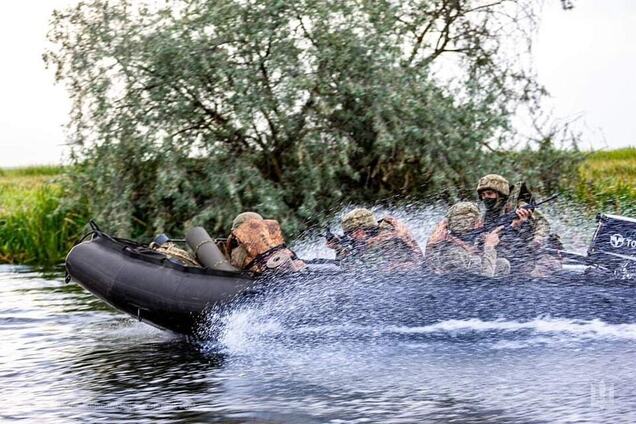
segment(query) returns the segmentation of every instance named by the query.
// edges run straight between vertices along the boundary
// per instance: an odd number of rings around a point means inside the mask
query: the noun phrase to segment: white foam
[[[129,319],[116,320],[115,325],[111,323],[107,329],[103,332],[108,338],[117,339],[127,339],[140,340],[157,339],[166,340],[175,336],[170,333],[165,332],[147,324],[129,318]]]
[[[356,312],[346,303],[340,303],[342,291],[362,287],[373,291],[375,287],[360,276],[344,285],[334,286],[331,281],[316,281],[292,291],[272,296],[251,305],[246,305],[223,316],[219,316],[211,326],[218,330],[218,341],[231,352],[245,352],[267,346],[267,338],[283,336],[287,344],[298,338],[298,343],[327,336],[330,340],[349,339],[359,337],[384,337],[396,334],[473,333],[497,332],[502,334],[524,331],[528,333],[528,339],[541,337],[554,339],[611,338],[625,340],[636,340],[636,324],[610,324],[597,319],[588,321],[540,317],[527,321],[484,321],[477,319],[453,319],[428,325],[416,326],[391,326],[390,321],[378,322],[379,316],[370,316],[368,324],[358,315],[355,320],[358,324],[354,325],[346,320]],[[593,231],[593,221],[583,213],[566,202],[559,201],[545,206],[542,211],[554,225],[555,229],[562,234],[566,247],[584,248]],[[431,231],[444,215],[447,205],[436,203],[395,208],[372,207],[378,215],[391,214],[404,221],[412,231],[419,244],[423,247]],[[325,247],[325,238],[319,235],[325,230],[316,228],[292,243],[292,247],[304,258],[333,257],[333,252]],[[306,314],[324,310],[326,317],[324,321],[313,326],[300,324]],[[347,205],[335,214],[330,223],[331,230],[338,232],[340,217],[353,207],[370,205]],[[368,302],[382,301],[374,291],[368,298]],[[568,211],[567,220],[561,218],[563,210]],[[584,221],[588,226],[578,225]]]
[[[520,322],[516,321],[483,321],[478,319],[460,320],[449,320],[426,326],[418,327],[387,327],[385,331],[397,333],[419,334],[442,332],[475,332],[498,331],[510,332],[524,330],[530,330],[540,334],[568,334],[580,337],[599,338],[611,338],[636,340],[636,324],[609,324],[597,319],[585,321],[581,320],[553,319],[549,318],[538,318],[531,321]]]
[[[259,310],[255,309],[240,309],[228,316],[225,321],[219,340],[226,349],[234,353],[247,353],[256,346],[259,345],[258,340],[267,335],[279,334],[284,330],[278,322],[271,318],[269,318]]]
[[[387,326],[381,327],[354,325],[349,324],[299,327],[292,329],[287,329],[271,318],[265,320],[263,315],[252,310],[244,310],[229,317],[221,338],[221,343],[229,352],[245,354],[255,349],[262,349],[266,339],[284,334],[288,341],[298,336],[314,335],[321,338],[328,335],[331,339],[349,338],[353,335],[368,337],[381,337],[393,335],[442,334],[446,333],[456,335],[466,333],[509,333],[527,330],[531,337],[526,340],[503,340],[496,343],[495,348],[520,348],[541,344],[549,344],[556,341],[599,340],[613,339],[618,340],[636,340],[636,324],[610,324],[597,319],[589,321],[546,318],[539,318],[529,321],[483,321],[478,319],[458,320],[449,320],[425,326]]]

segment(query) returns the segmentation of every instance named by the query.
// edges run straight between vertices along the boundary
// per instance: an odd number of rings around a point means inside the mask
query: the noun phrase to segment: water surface
[[[242,305],[230,312],[210,317],[210,332],[219,338],[195,345],[114,312],[74,284],[65,285],[61,274],[43,274],[27,268],[2,266],[0,270],[0,376],[1,380],[0,415],[1,420],[89,422],[124,419],[137,421],[302,422],[635,422],[636,416],[636,321],[627,309],[623,321],[614,313],[612,321],[589,317],[582,319],[541,315],[519,319],[482,319],[458,315],[433,322],[410,322],[406,299],[413,294],[395,288],[395,295],[378,297],[384,287],[362,281],[352,282],[349,287],[334,285],[333,281],[318,282]],[[352,291],[366,295],[347,300],[343,293]]]

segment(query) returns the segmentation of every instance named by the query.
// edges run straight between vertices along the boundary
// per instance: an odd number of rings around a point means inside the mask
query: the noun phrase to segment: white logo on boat
[[[623,246],[624,244],[624,237],[620,234],[615,234],[610,237],[610,242],[613,247],[618,248]]]
[[[611,246],[615,248],[619,248],[624,246],[630,248],[636,248],[636,239],[634,239],[627,237],[627,238],[622,235],[623,234],[616,233],[610,237],[610,242]]]

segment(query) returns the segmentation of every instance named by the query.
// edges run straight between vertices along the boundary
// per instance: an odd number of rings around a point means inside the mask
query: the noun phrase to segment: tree
[[[98,218],[125,235],[149,234],[155,231],[180,231],[183,225],[200,224],[221,233],[238,211],[253,209],[284,222],[287,231],[297,231],[316,221],[342,201],[369,202],[394,194],[411,195],[438,193],[451,197],[472,186],[481,172],[507,167],[499,148],[511,138],[510,118],[520,103],[536,103],[542,94],[524,60],[537,7],[533,1],[425,0],[388,1],[340,0],[209,0],[173,1],[160,7],[129,0],[93,0],[54,14],[49,37],[55,46],[45,54],[46,63],[56,69],[57,80],[67,84],[73,103],[70,127],[79,197],[88,202]]]

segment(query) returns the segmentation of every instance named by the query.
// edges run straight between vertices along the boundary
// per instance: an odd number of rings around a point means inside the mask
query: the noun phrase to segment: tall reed
[[[0,173],[0,262],[43,265],[53,265],[61,262],[81,232],[86,220],[86,211],[76,207],[70,208],[64,205],[65,191],[59,182],[61,167],[33,167],[20,169],[4,170]]]
[[[597,211],[627,215],[636,216],[636,148],[632,147],[609,151],[601,151],[590,154],[579,168],[578,173],[578,179],[575,189],[577,198]]]

